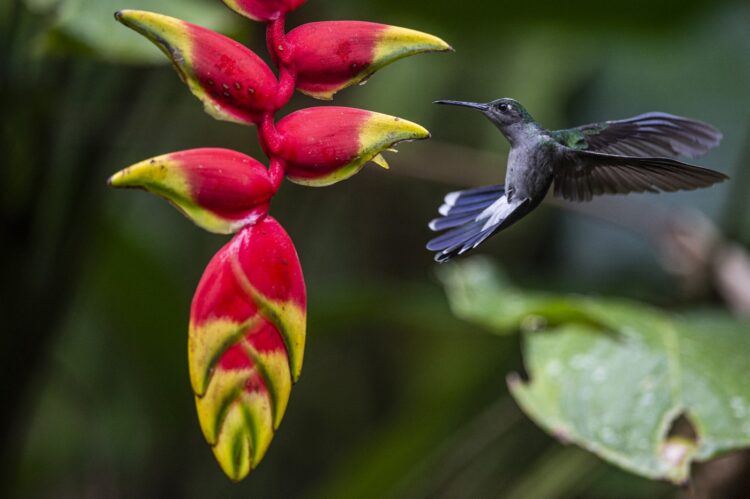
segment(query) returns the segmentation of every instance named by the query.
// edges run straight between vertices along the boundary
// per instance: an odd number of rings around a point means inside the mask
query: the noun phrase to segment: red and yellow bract
[[[286,14],[303,4],[305,0],[223,0],[230,8],[251,19],[267,22],[267,43],[279,77],[250,49],[229,38],[196,25],[156,13],[128,10],[117,12],[116,19],[151,40],[168,56],[181,78],[213,118],[257,126],[260,144],[269,158],[268,168],[249,156],[225,149],[194,149],[157,156],[122,170],[110,179],[111,186],[141,188],[165,198],[199,226],[212,232],[237,235],[214,256],[203,274],[192,303],[189,336],[189,370],[201,429],[223,471],[233,480],[241,480],[261,461],[285,412],[292,385],[301,374],[306,334],[306,294],[302,270],[294,245],[280,224],[268,215],[269,204],[284,179],[311,186],[327,186],[356,174],[369,160],[387,168],[381,153],[399,142],[429,138],[428,131],[415,123],[371,111],[341,107],[316,107],[298,111],[275,123],[274,114],[289,102],[295,89],[319,99],[330,99],[337,91],[366,79],[383,66],[401,58],[422,52],[451,50],[447,44],[434,36],[408,29],[357,21],[318,22],[301,26],[286,34],[284,27]]]
[[[377,158],[381,151],[392,147],[399,142],[424,138],[430,135],[423,127],[409,121],[382,114],[351,108],[330,106],[309,108],[294,112],[280,121],[277,128],[281,138],[281,146],[277,156],[285,162],[285,169],[288,179],[297,183],[314,186],[330,185],[354,175],[368,162]],[[375,161],[383,166],[387,165],[381,157]]]
[[[301,92],[320,99],[331,99],[335,93],[349,86],[363,82],[379,69],[399,59],[423,52],[451,50],[449,46],[439,38],[413,30],[369,22],[353,21],[329,21],[305,24],[293,29],[288,35],[288,42],[294,50],[288,61],[297,73],[297,87]]]
[[[306,296],[301,267],[293,244],[281,226],[270,216],[254,224],[246,227],[215,255],[204,273],[193,299],[189,337],[189,367],[201,427],[221,466],[230,478],[238,479],[246,475],[262,458],[285,411],[292,383],[298,378],[302,364],[305,338]]]
[[[259,220],[267,214],[271,197],[275,192],[275,187],[265,166],[253,158],[233,150],[214,148],[203,148],[172,153],[152,158],[129,167],[112,176],[109,182],[113,187],[130,187],[141,188],[165,198],[199,226],[211,232],[225,234],[233,233]]]

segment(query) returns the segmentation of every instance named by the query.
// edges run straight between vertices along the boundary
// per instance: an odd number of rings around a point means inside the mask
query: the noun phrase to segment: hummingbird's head
[[[508,136],[513,128],[517,128],[518,125],[522,125],[534,122],[533,118],[520,103],[513,99],[509,98],[502,98],[486,103],[479,103],[459,101],[445,100],[434,101],[439,104],[453,105],[472,108],[480,111],[488,118],[504,133]]]

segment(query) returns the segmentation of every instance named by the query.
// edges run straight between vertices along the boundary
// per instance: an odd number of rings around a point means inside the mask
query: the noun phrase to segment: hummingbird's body
[[[718,130],[704,123],[663,113],[648,113],[628,119],[593,124],[565,130],[549,131],[540,126],[519,103],[511,99],[501,99],[485,104],[451,101],[437,101],[443,104],[457,105],[479,109],[499,128],[510,144],[505,183],[449,193],[439,211],[442,217],[431,221],[430,228],[435,231],[447,231],[428,242],[427,249],[436,252],[436,260],[442,262],[475,248],[489,237],[517,221],[539,205],[553,184],[555,196],[574,201],[589,201],[594,195],[687,190],[705,187],[728,178],[724,174],[667,158],[682,155],[696,157],[719,144],[722,135]]]

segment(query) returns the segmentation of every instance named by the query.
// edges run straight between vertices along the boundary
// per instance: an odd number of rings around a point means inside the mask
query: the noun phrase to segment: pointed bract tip
[[[391,53],[390,57],[400,58],[406,55],[410,55],[423,52],[438,52],[453,51],[452,47],[442,39],[431,34],[403,27],[382,25],[385,29],[379,37],[376,47],[376,52],[379,52],[381,56]]]
[[[138,189],[147,190],[147,188],[142,177],[142,171],[138,167],[140,163],[126,168],[114,174],[107,179],[107,186],[111,188],[122,189]]]
[[[110,176],[107,180],[107,186],[113,188],[117,188],[124,187],[125,183],[124,178],[128,175],[130,168],[126,168]]]
[[[140,14],[149,14],[148,12],[131,9],[122,9],[116,11],[114,15],[116,21],[120,22],[120,23],[132,28],[128,23],[130,22]]]

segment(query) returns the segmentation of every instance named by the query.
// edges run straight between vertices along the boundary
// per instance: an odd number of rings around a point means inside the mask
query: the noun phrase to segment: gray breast
[[[542,145],[536,145],[531,147],[517,148],[512,149],[508,158],[508,170],[506,176],[506,186],[510,196],[514,199],[535,199],[544,197],[551,184],[553,178],[551,161],[552,157],[550,149]]]

